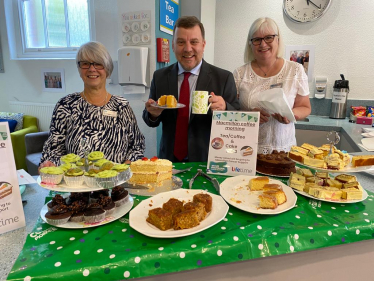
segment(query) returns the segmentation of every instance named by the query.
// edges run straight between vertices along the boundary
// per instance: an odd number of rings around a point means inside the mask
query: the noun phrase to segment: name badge
[[[115,111],[107,110],[103,110],[103,115],[106,116],[113,117],[117,117],[117,112]]]
[[[270,89],[275,88],[282,88],[283,84],[284,83],[278,83],[276,84],[270,85]]]

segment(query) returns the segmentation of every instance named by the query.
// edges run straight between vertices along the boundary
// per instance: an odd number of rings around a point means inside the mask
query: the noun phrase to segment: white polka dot
[[[293,252],[294,252],[294,247],[292,246],[290,246],[290,251]]]
[[[332,207],[330,208],[335,210],[336,208],[337,207]]]
[[[159,247],[159,248],[157,249],[161,251],[165,249],[163,247]]]
[[[257,227],[260,231],[262,228],[259,224]]]
[[[83,276],[87,277],[88,276],[89,276],[90,271],[87,269],[86,268],[83,272]]]
[[[205,184],[208,182],[203,182]]]
[[[317,215],[318,219],[319,218],[323,217],[321,215]]]
[[[349,210],[345,210],[346,213],[349,213]]]
[[[364,220],[369,223],[370,223],[370,220],[366,219]]]
[[[52,245],[56,243],[55,241],[51,241],[50,244]]]
[[[217,253],[218,256],[222,256],[222,251],[220,250],[218,250]]]
[[[227,228],[225,227],[221,227],[222,230],[225,230]]]
[[[180,258],[183,258],[181,259],[185,258],[185,254],[186,253],[182,252],[179,254]]]
[[[115,254],[113,254],[108,257],[111,259],[115,258]]]
[[[87,234],[89,231],[88,230],[84,230],[83,233],[83,234]]]
[[[57,247],[57,250],[59,250],[63,248],[64,247],[61,246]]]
[[[222,219],[225,221],[228,221],[228,219],[226,218]]]
[[[358,235],[360,234],[360,230],[358,228],[356,231],[357,236]]]
[[[125,271],[124,273],[124,277],[127,278],[130,276],[130,272],[129,271]]]
[[[341,204],[341,206],[346,206],[343,204]]]
[[[81,251],[77,250],[75,251],[74,252],[75,256],[76,255],[80,254],[80,252]]]
[[[240,227],[241,230],[242,228],[242,230],[246,228],[244,227]]]
[[[261,251],[263,248],[263,244],[259,244],[258,247]]]
[[[230,212],[229,211],[229,215],[232,216],[234,214]]]
[[[296,215],[295,217],[298,219],[300,219],[300,216]]]
[[[295,234],[294,237],[294,239],[298,240],[299,239],[299,235],[297,234]]]
[[[122,229],[122,232],[126,232],[128,230],[126,229]]]
[[[103,252],[103,249],[98,249],[97,252],[99,253]]]
[[[333,226],[338,227],[340,225],[334,224],[333,225]]]
[[[309,227],[307,228],[312,230],[313,228],[314,227],[309,226],[311,227]]]
[[[192,243],[191,248],[196,248],[196,246],[197,245],[193,244]]]
[[[53,265],[56,267],[57,267],[61,266],[61,262],[57,262]]]
[[[368,213],[363,213],[364,216],[368,216]]]
[[[277,235],[277,232],[273,232],[272,235]]]
[[[332,236],[332,231],[328,230],[330,231],[327,232],[328,236]]]
[[[370,201],[374,200],[370,198],[368,200]]]
[[[75,237],[71,237],[69,240],[73,241],[74,239],[75,241]]]
[[[26,276],[24,279],[24,281],[30,281],[31,279],[31,277],[30,276]]]
[[[234,241],[238,241],[240,239],[236,236],[234,236],[233,239]]]
[[[42,230],[42,227],[38,227],[37,230]]]
[[[136,197],[133,195],[132,194],[133,199],[134,199],[138,198]]]
[[[135,263],[140,263],[141,259],[140,257],[136,257],[135,259]]]

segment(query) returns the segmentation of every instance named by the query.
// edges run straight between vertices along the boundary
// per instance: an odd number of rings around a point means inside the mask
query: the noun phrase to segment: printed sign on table
[[[222,111],[213,111],[212,124],[208,159],[207,172],[211,174],[228,175],[236,176],[237,175],[245,175],[254,176],[256,172],[257,148],[258,142],[259,120],[260,115],[259,112]]]
[[[25,226],[25,220],[22,202],[17,177],[16,169],[8,124],[7,122],[0,122],[0,234]]]

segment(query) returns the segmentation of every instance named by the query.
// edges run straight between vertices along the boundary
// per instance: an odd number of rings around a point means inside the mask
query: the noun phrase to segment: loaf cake
[[[156,157],[152,157],[151,159],[145,158],[135,161],[130,164],[130,168],[133,174],[128,183],[136,184],[157,183],[168,179],[171,179],[172,175],[172,164],[169,160],[163,159],[159,159]]]
[[[249,187],[251,191],[258,191],[263,190],[264,185],[265,185],[269,183],[269,178],[267,177],[255,177],[257,178],[252,178],[249,182]]]
[[[173,108],[177,106],[177,102],[176,98],[172,95],[162,95],[158,100],[158,105]]]
[[[274,209],[278,207],[278,203],[276,198],[273,196],[266,194],[260,194],[259,197],[260,205],[259,203],[260,208],[267,209]]]
[[[200,193],[193,196],[193,202],[197,203],[200,202],[204,204],[206,212],[209,213],[211,211],[212,207],[212,197],[208,194]]]
[[[351,162],[353,167],[363,166],[367,166],[374,165],[374,155],[361,155],[357,156],[353,156]]]
[[[161,208],[157,208],[149,210],[148,215],[148,219],[147,217],[146,221],[160,229],[164,231],[169,229],[172,227],[173,223],[172,217],[172,213],[168,211]]]
[[[190,209],[179,213],[174,216],[173,219],[173,226],[174,230],[185,229],[191,228],[196,226],[200,224],[200,221],[197,212],[194,210]]]
[[[287,198],[283,190],[267,190],[269,191],[264,191],[263,194],[269,195],[275,197],[277,201],[277,204],[280,205],[286,202],[287,200]]]
[[[257,154],[257,161],[256,170],[261,173],[272,175],[285,176],[289,176],[291,172],[296,172],[295,163],[289,158],[287,153],[283,151],[279,152],[275,150],[270,154]]]
[[[179,200],[174,198],[170,198],[166,203],[164,203],[162,207],[163,209],[168,211],[171,212],[172,216],[173,216],[178,213],[182,211],[183,204],[184,203]]]
[[[188,202],[183,206],[182,211],[192,210],[197,213],[196,214],[199,220],[200,221],[204,220],[206,216],[207,213],[205,209],[205,205],[203,203],[199,202]]]

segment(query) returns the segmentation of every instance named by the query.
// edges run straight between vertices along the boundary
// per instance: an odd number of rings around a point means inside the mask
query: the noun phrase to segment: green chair
[[[11,133],[11,140],[13,148],[14,157],[15,159],[16,169],[23,169],[27,171],[26,160],[25,134],[31,133],[38,132],[37,119],[37,118],[32,116],[26,115],[24,115],[23,120],[23,129]]]

